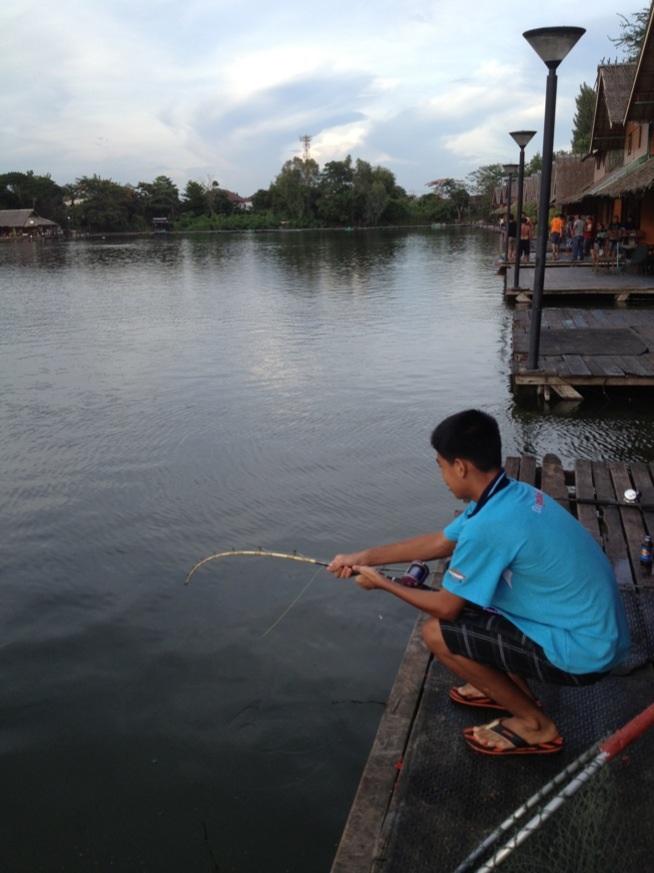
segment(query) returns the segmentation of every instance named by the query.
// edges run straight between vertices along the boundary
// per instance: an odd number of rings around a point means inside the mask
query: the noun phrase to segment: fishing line
[[[261,636],[262,639],[266,637],[285,617],[296,604],[312,584],[317,577],[320,571],[320,567],[313,575],[307,584],[283,612],[275,621]]]

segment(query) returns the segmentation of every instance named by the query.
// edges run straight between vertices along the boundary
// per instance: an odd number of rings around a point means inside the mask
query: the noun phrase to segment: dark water
[[[184,575],[202,556],[233,548],[264,548],[328,559],[336,552],[439,527],[451,518],[456,504],[438,479],[428,440],[438,419],[465,406],[480,405],[500,418],[507,453],[556,451],[566,463],[578,456],[654,460],[651,403],[603,397],[576,408],[516,406],[509,390],[510,318],[492,262],[498,240],[487,232],[449,230],[406,233],[273,234],[87,241],[57,246],[8,243],[0,247],[0,415],[3,523],[0,714],[0,841],[4,869],[14,871],[211,871],[321,873],[329,869],[354,792],[415,616],[407,607],[301,564],[260,558],[230,558],[208,564],[184,588]]]

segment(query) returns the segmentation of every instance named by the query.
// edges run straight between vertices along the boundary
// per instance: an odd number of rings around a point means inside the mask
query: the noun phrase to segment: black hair
[[[502,467],[502,451],[499,427],[496,420],[490,415],[480,410],[470,409],[450,416],[438,424],[431,436],[431,445],[450,465],[457,458],[471,462],[483,473]]]

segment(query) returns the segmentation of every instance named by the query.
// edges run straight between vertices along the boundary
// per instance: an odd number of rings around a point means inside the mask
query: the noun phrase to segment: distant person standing
[[[587,216],[585,220],[583,236],[584,236],[584,256],[588,257],[591,253],[594,236],[594,220],[591,216]]]
[[[519,243],[518,258],[527,262],[530,260],[530,253],[531,241],[533,237],[533,226],[527,215],[523,213],[521,219],[520,239]]]
[[[577,215],[572,230],[572,241],[573,245],[572,250],[572,261],[584,261],[584,238],[585,220],[579,215]]]
[[[551,222],[551,242],[553,259],[558,261],[560,254],[560,250],[561,240],[564,238],[566,225],[563,214],[555,215]]]
[[[513,260],[515,256],[517,232],[517,223],[513,214],[509,215],[508,230],[508,259],[509,261]]]

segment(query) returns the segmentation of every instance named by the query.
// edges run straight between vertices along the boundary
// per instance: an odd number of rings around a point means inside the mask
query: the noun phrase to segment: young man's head
[[[498,424],[492,416],[479,410],[471,409],[453,415],[443,420],[433,431],[431,437],[431,444],[435,451],[449,464],[453,464],[456,459],[464,460],[470,462],[480,471],[484,473],[500,469],[502,462],[501,439]]]

